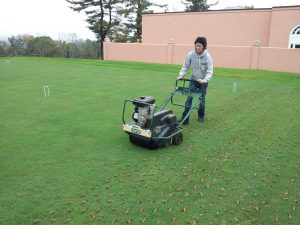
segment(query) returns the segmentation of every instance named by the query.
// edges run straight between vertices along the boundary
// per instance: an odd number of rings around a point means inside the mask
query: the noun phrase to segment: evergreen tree
[[[186,6],[186,7],[185,11],[189,12],[206,11],[212,6],[218,4],[218,1],[214,3],[210,4],[207,3],[207,0],[185,0],[181,2]]]
[[[103,43],[105,39],[110,32],[111,28],[120,23],[120,19],[117,15],[118,7],[120,7],[121,0],[65,0],[73,5],[69,8],[79,12],[83,11],[86,13],[87,17],[86,21],[91,25],[88,28],[94,32],[100,41],[100,58],[103,59]]]
[[[142,14],[145,13],[153,13],[153,10],[148,9],[153,6],[160,7],[166,7],[166,5],[155,4],[148,0],[124,0],[123,2],[125,6],[124,9],[118,11],[119,14],[124,16],[125,18],[125,22],[121,25],[125,25],[123,26],[123,30],[124,36],[129,33],[129,40],[127,37],[127,41],[134,42],[139,41],[137,40],[141,41],[142,37],[141,38],[142,32]],[[118,37],[121,36],[119,32]]]

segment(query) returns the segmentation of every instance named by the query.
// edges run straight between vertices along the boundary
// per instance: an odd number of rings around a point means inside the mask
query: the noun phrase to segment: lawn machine
[[[199,102],[201,97],[201,91],[199,88],[195,89],[189,89],[189,82],[192,80],[186,79],[176,80],[176,81],[174,90],[166,100],[158,107],[155,104],[155,97],[151,96],[141,96],[131,100],[125,100],[124,103],[122,116],[123,122],[123,129],[129,136],[129,140],[134,144],[152,149],[174,145],[179,145],[183,140],[183,136],[182,132],[184,129],[182,126],[184,122],[189,116],[193,109],[198,109]],[[179,121],[178,122],[176,116],[171,109],[166,109],[167,104],[170,102],[175,106],[186,107],[182,104],[175,103],[174,98],[176,95],[183,96],[190,96],[195,97],[194,103],[186,116]],[[132,103],[134,109],[127,123],[125,120],[125,113],[127,109],[128,103]]]

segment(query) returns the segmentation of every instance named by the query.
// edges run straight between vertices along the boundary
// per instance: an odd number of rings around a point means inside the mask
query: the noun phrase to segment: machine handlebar
[[[175,87],[176,86],[177,88],[178,84],[177,86],[178,81],[183,81],[185,85],[186,80],[187,81],[190,82],[190,81],[194,81],[195,80],[187,79],[176,79]],[[184,86],[184,85],[183,85],[183,86]]]

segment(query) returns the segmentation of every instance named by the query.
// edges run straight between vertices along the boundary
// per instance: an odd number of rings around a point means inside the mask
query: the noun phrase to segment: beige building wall
[[[291,7],[289,8],[273,8],[272,13],[272,17],[270,29],[269,47],[275,47],[288,48],[289,38],[291,32],[293,28],[294,28],[298,25],[300,25],[300,7]]]
[[[171,40],[177,44],[192,44],[196,36],[206,36],[208,40],[208,45],[243,46],[252,46],[258,39],[262,47],[275,47],[288,48],[289,36],[292,30],[296,25],[300,25],[300,6],[294,7],[276,7],[271,9],[241,10],[210,11],[206,12],[182,13],[173,13],[147,14],[143,15],[143,42],[148,43],[163,44],[167,43]]]
[[[209,45],[240,46],[252,46],[256,40],[260,40],[261,46],[268,46],[272,11],[269,9],[267,10],[245,10],[223,11],[196,12],[194,13],[177,13],[149,14],[143,15],[143,29],[142,38],[144,43],[167,43],[171,40],[177,44],[192,44],[196,36],[203,36],[207,37]]]
[[[300,25],[300,6],[292,7],[281,7],[269,9],[247,10],[238,10],[214,11],[191,13],[172,13],[150,14],[143,15],[143,43],[118,43],[104,42],[104,60],[118,60],[159,63],[176,64],[182,64],[188,52],[193,49],[193,42],[197,36],[206,36],[208,40],[208,49],[212,56],[215,67],[220,67],[250,69],[256,69],[300,73],[300,49],[288,49],[289,39],[290,34],[293,28]]]
[[[250,69],[255,69],[277,71],[296,73],[300,73],[300,49],[275,48],[254,46],[210,46],[209,50],[212,56],[215,68],[216,67]],[[145,62],[171,64],[181,64],[183,63],[187,53],[193,49],[193,45],[161,44],[128,43],[118,43],[104,42],[104,49],[105,52],[104,57],[105,60],[113,60],[128,61]]]
[[[261,48],[259,56],[258,67],[258,69],[268,70],[273,71],[282,71],[296,73],[300,73],[300,49],[275,48]]]
[[[172,62],[168,62],[167,57],[168,59],[168,46],[164,44],[151,44],[129,43],[118,43],[104,42],[104,59],[107,60],[133,61],[140,62],[148,62],[161,63],[166,64]]]

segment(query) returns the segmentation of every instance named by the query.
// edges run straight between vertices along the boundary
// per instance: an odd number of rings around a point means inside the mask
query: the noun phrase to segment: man
[[[212,59],[209,53],[206,48],[207,46],[207,42],[205,37],[197,37],[194,43],[195,49],[188,53],[186,57],[185,61],[179,73],[179,77],[176,79],[183,79],[190,67],[192,70],[191,81],[188,88],[193,89],[200,88],[202,95],[200,101],[198,112],[198,122],[204,122],[205,114],[205,100],[206,92],[209,80],[212,78],[213,72],[213,64]],[[193,97],[189,96],[185,103],[185,109],[182,116],[182,120],[185,118],[190,109],[192,105]],[[189,124],[189,117],[187,117],[183,124]]]

